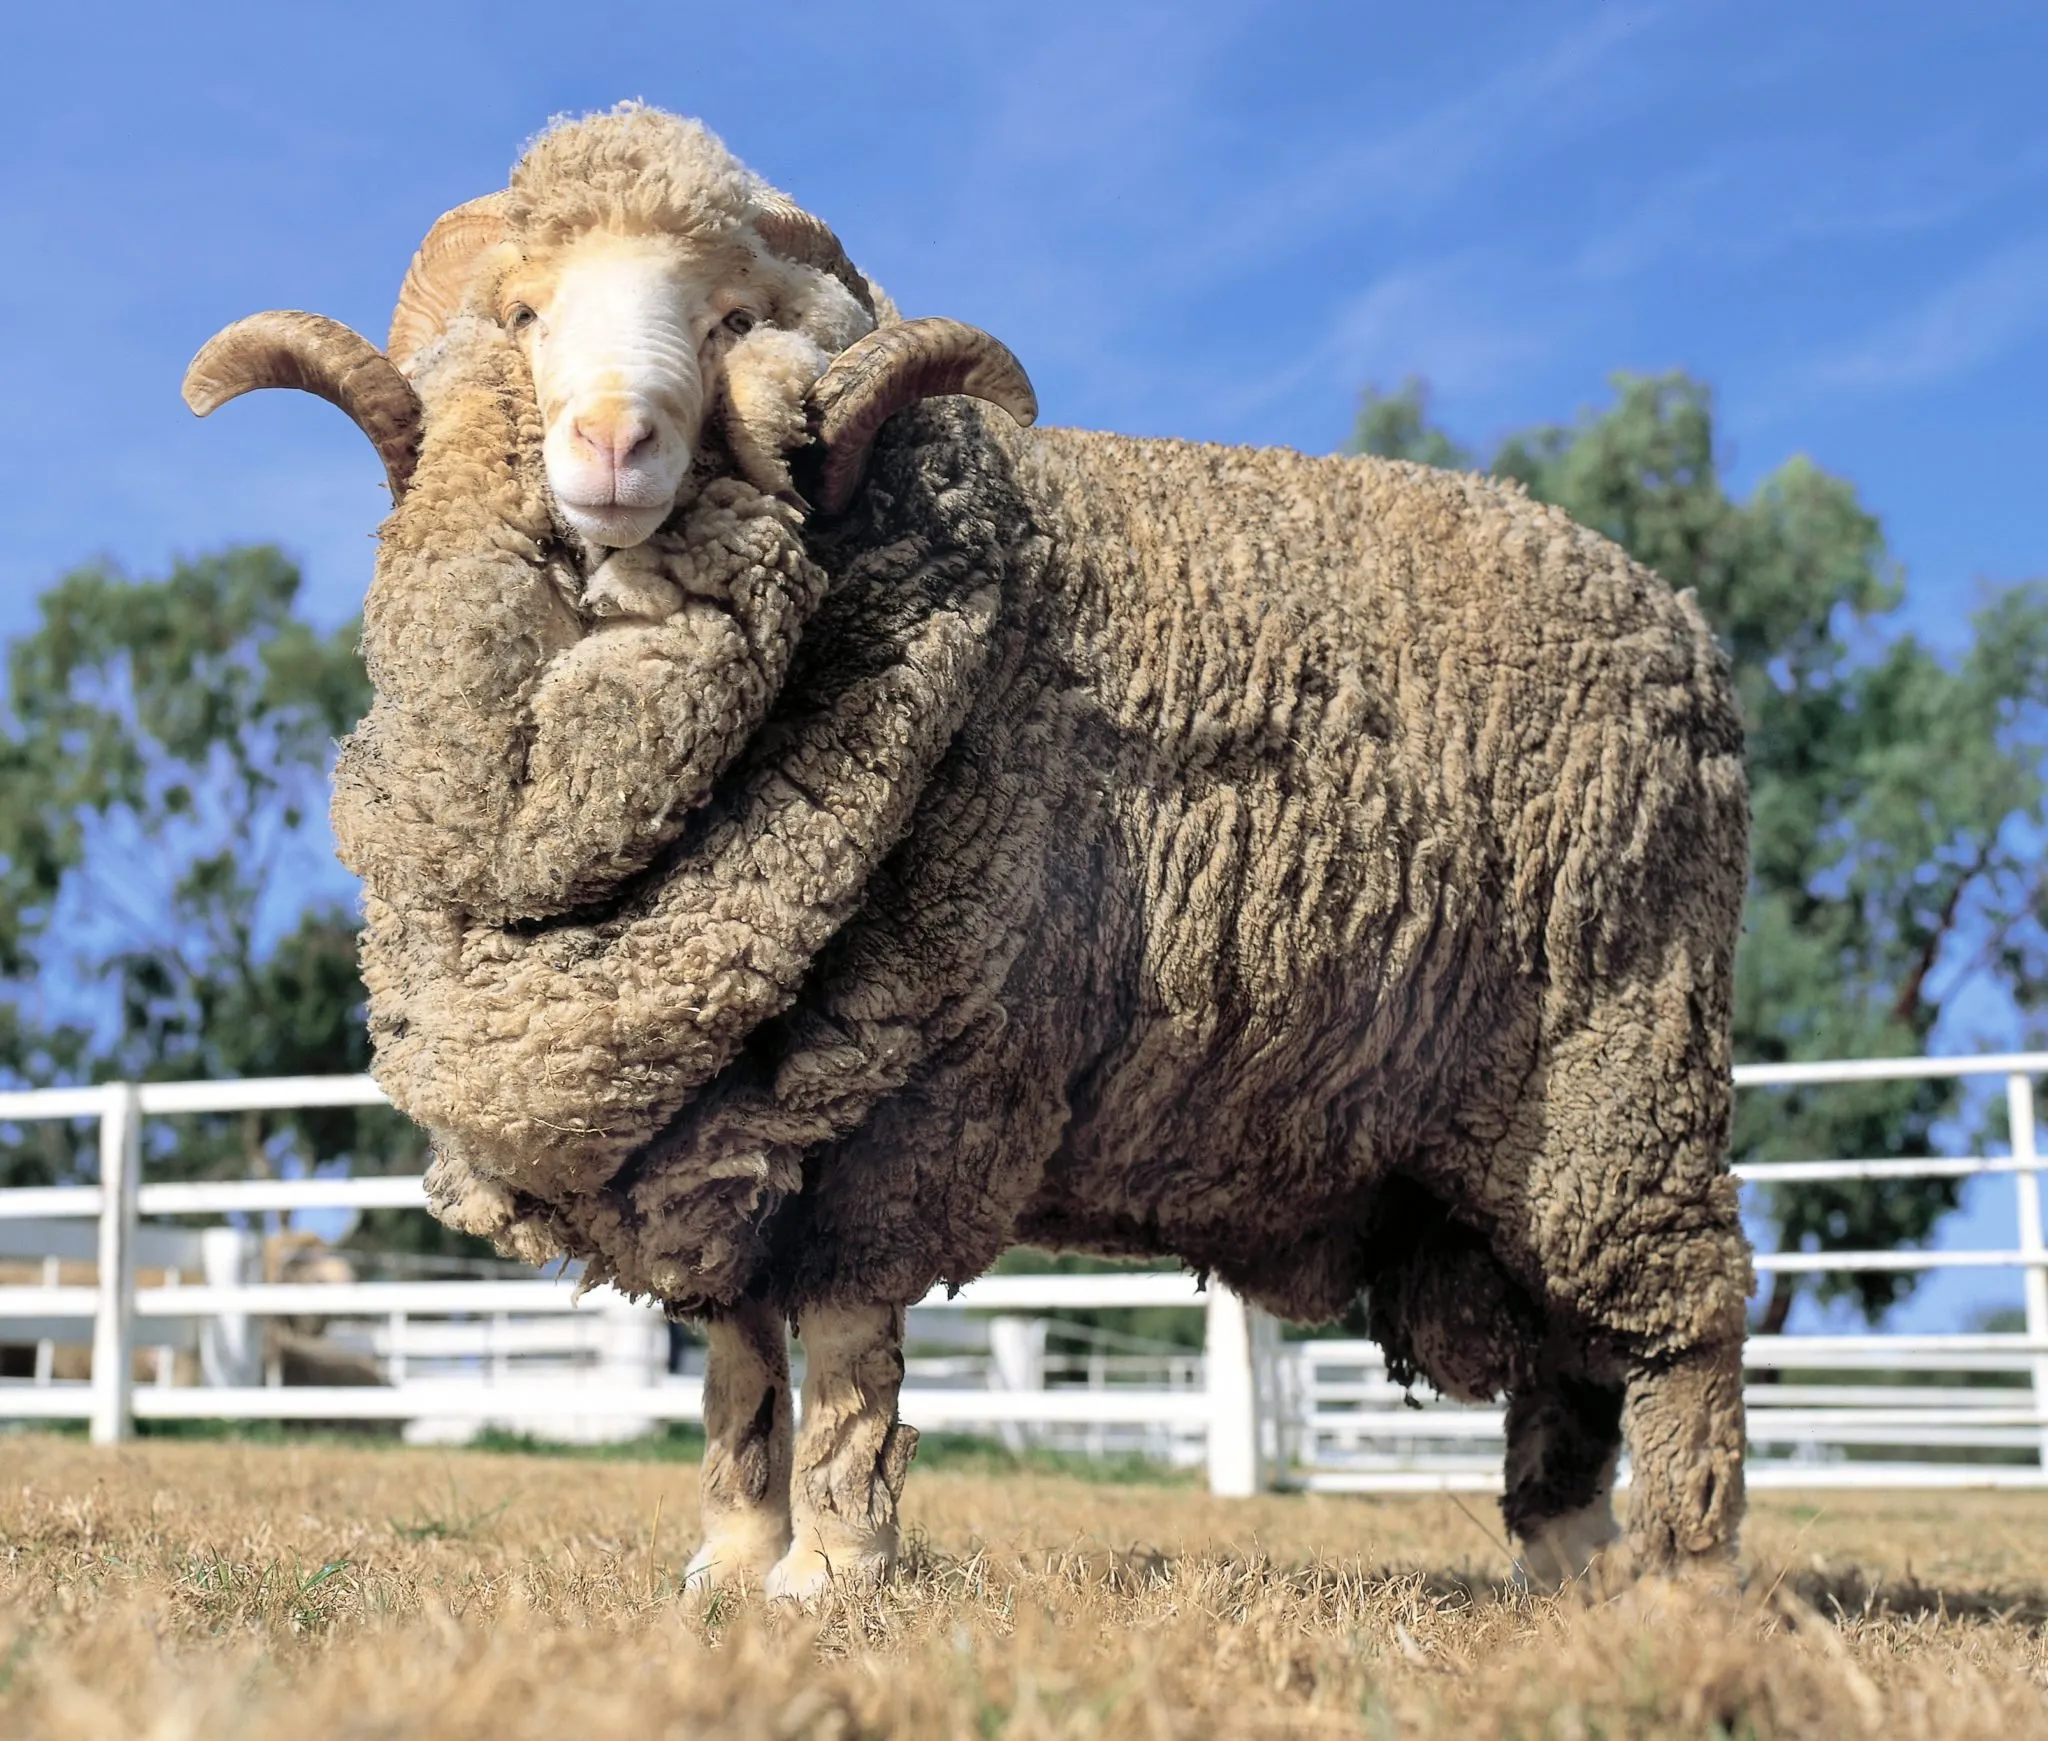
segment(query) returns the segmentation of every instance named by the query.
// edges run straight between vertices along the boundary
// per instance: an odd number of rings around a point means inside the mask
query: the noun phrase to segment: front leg
[[[703,1410],[707,1442],[702,1467],[703,1542],[685,1570],[685,1585],[699,1590],[758,1582],[787,1550],[790,1542],[791,1401],[786,1332],[780,1312],[751,1302],[709,1324]]]
[[[918,1435],[898,1418],[897,1405],[904,1369],[902,1350],[904,1314],[900,1306],[811,1308],[798,1323],[808,1360],[792,1481],[792,1538],[789,1550],[768,1575],[765,1588],[770,1598],[808,1599],[835,1583],[872,1586],[893,1567],[898,1545],[897,1506]]]

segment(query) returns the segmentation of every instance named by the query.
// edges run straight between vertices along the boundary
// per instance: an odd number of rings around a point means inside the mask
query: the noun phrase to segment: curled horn
[[[463,301],[478,255],[504,238],[503,193],[493,193],[468,202],[444,214],[432,226],[408,265],[393,316],[386,353],[402,365],[444,329]]]
[[[182,391],[186,404],[201,418],[239,395],[262,388],[291,388],[313,393],[342,409],[371,440],[384,467],[394,503],[402,497],[417,460],[424,415],[414,390],[388,358],[354,330],[328,317],[297,311],[270,311],[247,316],[219,332],[200,349],[185,373]]]
[[[943,318],[919,318],[878,328],[837,356],[810,392],[810,421],[817,445],[809,496],[827,516],[845,511],[859,485],[873,442],[888,417],[925,398],[961,393],[1001,407],[1021,426],[1028,427],[1038,414],[1036,396],[1024,369],[1005,345],[983,330]]]
[[[838,279],[872,320],[876,313],[872,290],[864,275],[852,264],[836,234],[823,221],[778,195],[758,211],[753,222],[757,234],[774,253],[795,263],[823,271]]]

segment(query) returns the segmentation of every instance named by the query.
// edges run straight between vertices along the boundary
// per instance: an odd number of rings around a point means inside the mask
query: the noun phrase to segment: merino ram
[[[1038,430],[1024,372],[989,336],[947,321],[900,321],[831,235],[690,122],[632,106],[542,134],[500,191],[437,223],[407,275],[387,354],[315,315],[253,315],[207,345],[186,381],[198,412],[256,386],[301,386],[339,403],[377,443],[394,492],[363,630],[376,704],[342,751],[333,805],[338,841],[366,887],[365,965],[379,1080],[434,1135],[436,1212],[533,1260],[561,1253],[710,1327],[702,1581],[752,1577],[789,1596],[888,1568],[913,1431],[898,1420],[903,1310],[935,1284],[970,1280],[1013,1243],[1180,1260],[1291,1318],[1328,1319],[1361,1295],[1394,1371],[1467,1399],[1507,1394],[1506,1517],[1537,1574],[1570,1577],[1614,1534],[1608,1498],[1624,1433],[1634,1459],[1627,1562],[1667,1568],[1730,1554],[1743,1505],[1740,1349],[1750,1264],[1725,1163],[1731,962],[1746,860],[1742,740],[1721,655],[1696,609],[1606,541],[1505,484],[1394,463]],[[802,1432],[792,1435],[785,1325],[808,1350]]]

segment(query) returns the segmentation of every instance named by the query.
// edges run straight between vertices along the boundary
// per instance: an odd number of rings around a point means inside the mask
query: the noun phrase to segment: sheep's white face
[[[692,466],[724,346],[764,317],[766,286],[734,262],[691,249],[674,238],[592,232],[546,258],[515,266],[500,282],[497,312],[528,358],[544,429],[543,458],[549,485],[565,520],[595,546],[627,549],[648,539],[670,513]]]

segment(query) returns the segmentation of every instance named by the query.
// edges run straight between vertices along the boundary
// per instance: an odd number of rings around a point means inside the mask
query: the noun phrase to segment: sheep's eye
[[[752,330],[758,323],[758,317],[746,309],[735,309],[724,317],[723,326],[733,334],[743,336]]]
[[[519,303],[513,305],[507,316],[506,324],[511,332],[521,332],[533,325],[537,318],[535,311],[527,304]]]

